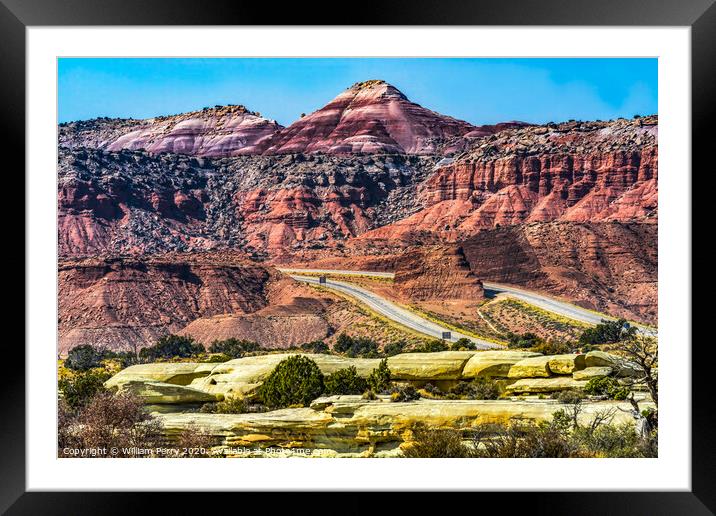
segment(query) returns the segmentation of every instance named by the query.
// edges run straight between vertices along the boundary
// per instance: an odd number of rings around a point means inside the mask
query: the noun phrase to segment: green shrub
[[[246,353],[260,350],[260,345],[255,342],[243,339],[229,338],[230,339],[218,340],[214,340],[209,347],[209,351],[212,353],[221,353],[233,359],[244,357]]]
[[[393,341],[384,346],[383,351],[384,356],[394,356],[403,353],[407,345],[405,341]]]
[[[122,352],[118,353],[114,353],[107,358],[117,358],[119,361],[120,367],[124,369],[139,362],[139,358],[135,353],[129,352]]]
[[[588,345],[614,343],[624,340],[635,335],[636,328],[628,325],[626,319],[620,319],[615,321],[604,320],[599,324],[594,327],[584,330],[579,339],[579,343],[583,345]]]
[[[404,457],[417,458],[481,457],[490,458],[569,458],[606,457],[655,457],[659,454],[656,432],[645,439],[639,439],[633,425],[613,425],[604,422],[595,426],[574,426],[571,416],[562,412],[556,413],[552,421],[536,423],[532,422],[516,422],[507,426],[500,424],[482,424],[468,434],[472,439],[472,445],[464,445],[462,431],[455,429],[432,429],[420,424],[413,431],[413,440],[409,441],[403,452]]]
[[[77,371],[84,371],[101,366],[105,354],[101,351],[96,349],[90,345],[80,345],[71,349],[68,354],[67,358],[64,363],[65,367]]]
[[[104,382],[110,378],[111,374],[104,370],[91,369],[91,370],[76,373],[70,377],[59,380],[58,384],[58,388],[68,406],[74,409],[85,405],[97,395],[105,391]]]
[[[320,396],[324,387],[324,377],[316,363],[308,357],[295,355],[281,361],[258,389],[257,394],[260,400],[270,409],[283,408],[292,405],[308,405],[313,400]]]
[[[366,337],[352,337],[342,332],[337,338],[334,350],[340,353],[343,353],[350,357],[356,357],[375,358],[379,356],[378,343]]]
[[[451,345],[450,349],[454,351],[467,350],[476,350],[477,348],[476,344],[468,338],[461,338]]]
[[[603,395],[615,400],[625,400],[629,393],[629,388],[620,384],[615,378],[608,377],[590,379],[585,386],[584,390],[587,394],[596,395]]]
[[[184,358],[194,356],[205,351],[203,346],[190,337],[174,335],[168,335],[159,339],[155,345],[142,349],[139,354],[140,358],[147,360],[152,360],[176,358]]]
[[[531,348],[533,351],[541,353],[545,355],[550,355],[565,354],[572,353],[574,350],[573,346],[566,342],[562,341],[557,341],[552,340],[544,342],[544,341],[539,343],[535,346]]]
[[[390,393],[391,401],[398,402],[403,402],[412,401],[420,399],[420,395],[417,391],[412,385],[408,384],[402,385],[396,385],[391,388]]]
[[[460,398],[466,399],[483,400],[493,400],[498,398],[500,394],[500,391],[496,382],[490,378],[478,377],[469,382],[461,382],[449,391],[450,393]]]
[[[361,394],[366,391],[368,384],[366,380],[358,375],[355,366],[351,366],[347,368],[341,369],[324,377],[324,389],[325,393],[339,395],[346,394]]]
[[[541,338],[535,334],[530,332],[522,334],[516,334],[512,333],[508,334],[508,348],[530,348],[535,346],[542,342]]]
[[[622,457],[635,458],[656,456],[656,440],[652,436],[644,440],[640,439],[636,432],[633,424],[616,425],[604,424],[593,430],[586,428],[579,428],[573,433],[573,438],[579,440],[591,455],[598,457]]]
[[[530,421],[515,423],[506,427],[502,425],[484,425],[477,428],[473,434],[474,452],[477,457],[494,458],[554,458],[585,457],[590,456],[581,447],[579,442],[571,438],[566,426],[567,420],[535,423]]]
[[[208,356],[201,361],[204,363],[221,363],[226,362],[232,359],[232,357],[222,353],[214,354]]]
[[[383,359],[377,368],[372,371],[367,380],[369,386],[372,391],[378,393],[386,391],[389,388],[391,380],[391,373],[387,363],[387,359]]]
[[[445,341],[437,339],[424,343],[422,346],[418,346],[415,350],[417,352],[437,352],[446,351],[449,349],[448,345]]]
[[[248,410],[248,405],[245,399],[237,397],[231,397],[219,402],[211,403],[206,403],[201,407],[200,412],[205,413],[228,414],[237,414],[246,413]]]
[[[304,351],[316,354],[329,354],[330,350],[327,344],[321,340],[318,340],[306,343],[305,343],[300,346],[300,349]]]

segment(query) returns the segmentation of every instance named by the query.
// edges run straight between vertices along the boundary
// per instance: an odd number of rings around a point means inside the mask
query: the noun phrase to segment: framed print
[[[710,514],[714,510],[712,420],[707,386],[708,353],[691,332],[692,169],[704,162],[711,131],[715,9],[711,2],[664,2],[646,13],[636,1],[617,4],[529,4],[394,3],[344,20],[313,20],[296,5],[270,15],[264,7],[210,2],[211,9],[162,1],[134,10],[124,2],[5,2],[2,8],[6,147],[23,162],[26,208],[26,358],[22,374],[7,382],[3,507],[10,514],[120,513],[167,491],[233,492],[342,491],[361,508],[360,495],[374,491],[463,491],[496,498],[508,490],[517,511],[534,505],[535,496],[558,513],[581,513]],[[145,491],[137,499],[108,491]],[[189,500],[179,495],[168,503],[185,508]]]

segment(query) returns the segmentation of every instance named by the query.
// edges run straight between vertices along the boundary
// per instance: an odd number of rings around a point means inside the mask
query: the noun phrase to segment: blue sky
[[[241,104],[285,125],[321,107],[354,82],[372,79],[384,79],[405,93],[411,100],[431,109],[478,125],[513,120],[540,123],[572,119],[595,120],[657,113],[657,59],[592,58],[574,59],[546,58],[309,58],[210,58],[59,58],[58,63],[58,122],[93,118],[98,116],[143,118],[184,112],[218,104]]]

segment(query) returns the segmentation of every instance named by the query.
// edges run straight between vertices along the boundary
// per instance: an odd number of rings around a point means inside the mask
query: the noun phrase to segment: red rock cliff
[[[573,123],[557,126],[530,127],[504,131],[478,141],[452,163],[440,167],[419,188],[419,197],[425,208],[408,218],[368,233],[366,238],[406,238],[418,232],[435,232],[450,240],[463,238],[483,229],[499,226],[556,220],[573,221],[656,221],[658,154],[656,140],[657,129],[655,117],[631,121],[621,120],[613,122]]]

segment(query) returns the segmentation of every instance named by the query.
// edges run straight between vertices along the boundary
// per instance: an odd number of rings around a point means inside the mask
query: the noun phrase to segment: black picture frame
[[[714,140],[714,97],[716,93],[716,0],[519,0],[483,1],[436,0],[363,1],[357,9],[340,12],[338,4],[320,1],[291,4],[213,0],[198,2],[183,0],[0,0],[0,92],[2,142],[18,162],[5,170],[5,181],[17,181],[12,190],[15,197],[25,191],[23,178],[25,139],[25,31],[28,26],[129,25],[464,25],[691,26],[692,74],[692,143],[693,169],[713,174],[708,155]],[[711,343],[694,341],[692,369],[692,490],[688,492],[574,492],[451,494],[455,503],[464,502],[475,507],[503,507],[505,513],[526,512],[533,514],[604,514],[695,515],[716,513],[716,448],[711,437],[715,422],[713,398],[707,385],[710,363],[697,357]],[[149,509],[159,496],[162,512],[182,514],[193,512],[192,505],[205,508],[235,495],[215,493],[115,493],[25,492],[25,364],[23,355],[13,356],[13,367],[4,370],[0,432],[1,454],[0,510],[12,515],[27,514],[125,514]],[[379,502],[356,493],[344,493],[333,503],[324,502],[321,509],[305,498],[309,493],[294,493],[289,496],[270,496],[271,511],[309,509],[313,512],[346,512],[364,514],[375,509]],[[412,493],[409,502],[426,508],[433,493]],[[24,252],[17,246],[14,269],[24,268]],[[16,242],[25,241],[19,224],[9,235]],[[405,498],[401,497],[401,512],[408,511]]]

